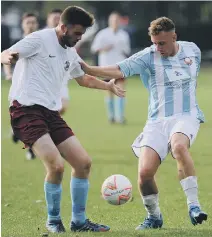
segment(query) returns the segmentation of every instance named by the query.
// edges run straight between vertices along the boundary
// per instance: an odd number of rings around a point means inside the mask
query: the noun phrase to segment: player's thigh
[[[33,144],[32,148],[33,150],[36,154],[42,161],[44,165],[47,170],[52,171],[63,172],[64,168],[64,161],[60,154],[59,150],[57,148],[51,138],[49,134],[47,133],[41,137]]]
[[[64,158],[73,168],[78,170],[84,168],[84,169],[89,168],[90,168],[91,164],[91,159],[88,155],[86,151],[83,147],[80,142],[77,138],[76,136],[72,136],[70,137],[58,145],[57,146],[58,149]]]
[[[139,159],[138,172],[141,177],[153,177],[157,171],[157,170],[161,163],[160,158],[158,154],[155,150],[150,147],[146,146],[142,146],[144,147],[141,147],[141,150]]]
[[[157,159],[162,162],[164,160],[168,153],[168,135],[164,134],[162,121],[161,123],[147,123],[143,130],[143,131],[135,140],[132,145],[132,148],[136,156],[141,160],[141,159],[145,159],[145,155],[147,154],[146,150],[152,149],[150,150],[155,152],[150,152],[150,154],[154,153],[157,154]],[[143,156],[142,147],[146,147],[146,149],[144,149],[145,153]]]
[[[70,137],[74,135],[74,134],[72,130],[63,119],[58,112],[54,111],[52,113],[51,111],[51,116],[48,117],[50,117],[48,123],[49,131],[49,135],[50,133],[51,138],[56,146],[60,144]]]
[[[185,116],[177,120],[170,133],[170,143],[172,148],[175,144],[177,144],[184,145],[188,147],[190,147],[194,142],[197,136],[199,130],[200,124],[199,120],[193,117],[187,116]]]

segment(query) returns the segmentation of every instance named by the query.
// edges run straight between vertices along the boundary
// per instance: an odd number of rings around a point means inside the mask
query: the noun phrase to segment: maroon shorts
[[[52,111],[42,106],[38,105],[26,106],[22,106],[18,101],[14,101],[12,106],[9,108],[11,120],[11,125],[15,136],[22,141],[25,145],[30,147],[42,136],[47,133],[49,133],[55,145],[58,145],[74,134],[71,129],[61,117],[58,111]]]

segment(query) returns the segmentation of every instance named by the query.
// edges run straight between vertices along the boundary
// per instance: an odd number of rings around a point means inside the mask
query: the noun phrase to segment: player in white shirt
[[[130,45],[130,39],[128,33],[120,28],[120,16],[116,11],[110,14],[108,21],[108,27],[99,31],[95,37],[91,46],[91,51],[98,54],[98,65],[103,66],[114,65],[114,64],[123,60],[129,56],[131,50]],[[125,105],[125,98],[114,98],[114,95],[109,92],[105,100],[107,106],[108,116],[108,120],[111,122],[124,123],[125,121],[124,109]],[[124,83],[123,77],[115,82],[124,89]]]
[[[59,24],[61,13],[62,15],[62,10],[60,9],[54,9],[50,11],[47,16],[46,24],[46,28],[54,28]]]
[[[39,26],[37,16],[33,13],[27,12],[23,14],[22,18],[22,22],[23,38],[31,33],[37,31]],[[3,65],[5,74],[7,80],[11,80],[12,78],[12,66],[10,65]],[[35,154],[33,152],[31,148],[28,148],[26,154],[27,161],[28,160],[32,160],[35,158]],[[19,140],[14,134],[12,131],[12,138],[13,142],[17,143]]]
[[[163,221],[159,206],[158,189],[154,177],[161,163],[170,150],[177,163],[179,180],[187,198],[187,202],[190,219],[193,225],[200,224],[207,219],[207,214],[201,210],[200,204],[198,198],[198,188],[194,165],[189,149],[196,137],[201,123],[204,123],[204,116],[198,106],[196,98],[196,91],[197,79],[200,67],[201,59],[201,53],[197,45],[191,42],[181,41],[177,41],[177,36],[175,32],[175,26],[172,20],[165,17],[161,17],[151,22],[149,29],[149,33],[153,45],[137,53],[114,66],[102,67],[91,67],[82,62],[82,66],[85,72],[95,76],[119,78],[122,76],[127,77],[134,75],[139,75],[149,93],[149,98],[148,119],[143,131],[134,142],[132,146],[134,152],[139,159],[138,180],[140,193],[148,215],[146,219],[135,229],[139,230],[162,227]]]
[[[75,79],[80,86],[111,91],[119,96],[124,96],[125,92],[115,85],[115,79],[107,83],[91,76],[84,74],[79,63],[80,59],[73,47],[81,38],[88,27],[92,26],[94,19],[92,15],[80,7],[73,6],[65,8],[61,16],[59,25],[53,29],[46,29],[32,33],[14,45],[9,49],[2,52],[1,57],[1,63],[8,64],[17,61],[13,75],[11,88],[9,93],[11,124],[15,135],[26,145],[31,147],[38,157],[42,160],[47,172],[44,185],[45,196],[46,200],[48,215],[46,226],[49,231],[55,233],[65,232],[60,213],[60,207],[62,187],[61,185],[64,169],[64,158],[72,168],[72,175],[70,183],[70,189],[72,200],[72,218],[70,224],[71,231],[90,231],[99,232],[110,230],[108,226],[93,223],[87,218],[85,213],[89,184],[88,178],[90,171],[91,163],[91,159],[70,128],[61,117],[58,111],[61,109],[61,88],[68,75],[70,79]]]

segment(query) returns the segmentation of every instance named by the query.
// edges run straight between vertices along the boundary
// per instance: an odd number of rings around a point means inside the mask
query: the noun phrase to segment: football
[[[124,176],[119,174],[115,174],[107,178],[102,185],[101,192],[102,196],[109,204],[116,205],[121,205],[127,203],[132,197],[132,185],[128,178]]]

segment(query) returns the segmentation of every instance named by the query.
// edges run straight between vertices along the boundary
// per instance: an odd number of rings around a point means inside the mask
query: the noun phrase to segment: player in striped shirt
[[[135,229],[139,230],[153,228],[160,228],[163,224],[163,220],[159,206],[158,189],[154,177],[161,163],[170,151],[176,160],[180,182],[187,198],[187,202],[190,219],[193,225],[201,224],[203,220],[207,220],[207,214],[202,211],[200,205],[198,198],[198,188],[194,165],[193,161],[189,152],[189,148],[193,143],[196,137],[201,123],[204,123],[204,116],[197,103],[196,98],[196,88],[201,59],[201,53],[197,45],[191,42],[181,41],[177,41],[177,36],[175,32],[175,26],[172,20],[165,17],[161,17],[151,22],[149,29],[149,33],[153,45],[137,53],[114,66],[102,67],[92,67],[82,63],[83,70],[91,75],[114,78],[127,77],[134,75],[139,75],[149,93],[148,119],[142,133],[137,137],[132,146],[134,153],[139,159],[139,173],[138,177],[139,189],[148,215],[143,222]]]

